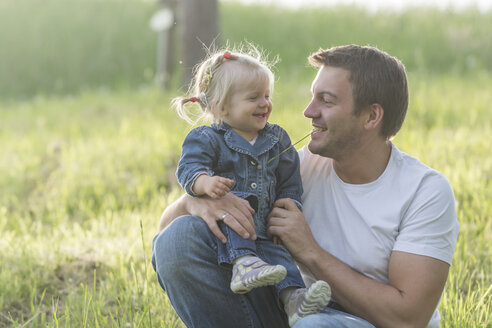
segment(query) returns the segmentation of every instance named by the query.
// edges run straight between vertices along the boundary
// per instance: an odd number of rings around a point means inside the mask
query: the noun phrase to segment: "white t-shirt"
[[[303,199],[303,212],[316,240],[322,248],[354,269],[368,277],[383,283],[388,283],[388,262],[392,251],[399,251],[432,257],[451,264],[458,234],[459,226],[456,215],[454,195],[448,182],[442,174],[426,166],[416,159],[400,151],[393,145],[389,162],[383,174],[376,180],[367,184],[347,184],[340,179],[333,168],[331,159],[312,154],[305,146],[299,152],[301,163],[301,174],[304,190]],[[301,266],[303,278],[308,286],[315,281],[310,272]],[[437,308],[427,327],[439,327],[440,317]]]

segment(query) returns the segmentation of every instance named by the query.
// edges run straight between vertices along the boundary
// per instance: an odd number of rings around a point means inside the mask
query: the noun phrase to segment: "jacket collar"
[[[252,145],[245,139],[238,134],[226,123],[224,122],[217,124],[212,124],[212,128],[217,132],[223,134],[226,145],[231,149],[241,153],[247,154],[254,157],[257,161],[259,156],[268,151],[279,141],[279,137],[274,132],[274,125],[267,122],[264,128],[258,132],[258,136],[254,145]]]

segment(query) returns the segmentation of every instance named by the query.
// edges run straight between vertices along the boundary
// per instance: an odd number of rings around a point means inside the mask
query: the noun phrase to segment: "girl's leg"
[[[274,288],[270,287],[258,288],[245,295],[234,294],[229,287],[231,279],[231,269],[219,265],[217,261],[218,256],[216,238],[210,231],[208,227],[200,218],[189,216],[184,216],[177,219],[158,235],[154,238],[152,263],[157,274],[158,281],[166,292],[174,308],[187,327],[207,327],[224,328],[233,326],[238,328],[249,327],[265,327],[284,328],[288,327],[286,316],[277,305]]]
[[[257,244],[258,254],[262,253],[269,263],[277,263],[283,265],[287,270],[287,277],[275,286],[280,305],[283,307],[289,319],[289,325],[292,326],[300,319],[319,312],[328,304],[331,298],[331,290],[329,285],[323,281],[317,281],[306,289],[297,266],[288,252],[283,246],[275,244],[269,241],[264,241]]]
[[[235,293],[239,294],[243,294],[248,292],[254,288],[273,285],[284,279],[286,275],[286,269],[280,265],[271,265],[258,258],[256,252],[256,246],[255,242],[249,239],[244,239],[221,221],[219,225],[227,239],[227,243],[223,244],[217,237],[218,260],[220,264],[232,269],[232,279],[230,285],[231,290]]]
[[[286,268],[287,272],[286,278],[279,283],[275,285],[277,296],[280,300],[280,291],[281,291],[287,288],[304,288],[305,286],[297,266],[289,253],[284,246],[275,244],[269,240],[257,240],[256,243],[257,252],[258,256],[267,262],[273,264],[283,265]]]
[[[215,238],[217,246],[218,258],[218,263],[225,266],[232,265],[234,260],[242,256],[249,255],[256,256],[256,247],[255,242],[250,239],[244,239],[225,224],[221,221],[219,221],[219,226],[221,230],[224,234],[228,241],[224,244],[217,238]]]

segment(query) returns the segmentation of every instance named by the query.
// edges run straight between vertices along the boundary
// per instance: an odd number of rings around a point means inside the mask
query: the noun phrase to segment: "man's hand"
[[[217,221],[222,221],[245,239],[250,238],[255,240],[256,236],[252,214],[254,214],[254,210],[247,201],[229,192],[225,196],[218,199],[213,199],[208,197],[194,198],[190,202],[188,207],[190,215],[199,216],[206,222],[213,234],[219,238],[225,244],[226,238],[218,226]]]
[[[218,176],[209,176],[204,174],[197,177],[192,187],[193,191],[196,195],[206,195],[214,199],[220,198],[226,195],[230,190],[235,181],[224,177]]]
[[[252,214],[255,212],[251,207],[247,201],[228,192],[225,196],[219,199],[214,199],[207,197],[198,198],[185,194],[166,208],[161,216],[159,227],[160,232],[171,223],[176,218],[183,215],[193,215],[202,218],[207,224],[215,236],[225,243],[226,239],[224,235],[218,226],[217,221],[222,220],[235,231],[244,238],[250,238],[255,241],[256,236]]]
[[[314,250],[319,248],[319,246],[315,240],[302,212],[298,208],[295,203],[290,199],[286,198],[277,200],[274,204],[274,207],[269,216],[267,233],[272,236],[279,238],[283,244],[289,251],[296,260],[302,263],[302,259]]]

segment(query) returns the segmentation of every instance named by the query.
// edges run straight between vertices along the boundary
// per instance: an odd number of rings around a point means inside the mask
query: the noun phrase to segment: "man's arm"
[[[158,229],[158,232],[161,232],[165,228],[176,218],[180,216],[186,215],[190,214],[189,213],[186,208],[186,198],[188,198],[187,194],[183,194],[181,197],[166,207],[161,216]]]
[[[240,235],[244,238],[256,239],[253,219],[252,215],[254,211],[247,201],[236,196],[229,192],[225,196],[218,199],[214,199],[207,197],[193,197],[187,194],[183,195],[167,207],[162,214],[159,225],[159,232],[166,228],[175,218],[184,215],[192,215],[200,217],[206,222],[210,229],[221,241],[225,243],[226,239],[218,226],[217,221],[221,220],[224,213],[230,213],[222,220]]]
[[[310,269],[317,278],[328,282],[331,286],[336,299],[346,310],[355,315],[365,319],[379,327],[425,327],[429,321],[437,305],[447,279],[449,264],[433,258],[401,252],[393,252],[390,257],[389,268],[389,284],[384,284],[366,277],[352,269],[325,251],[313,252],[312,257],[303,258],[303,264]]]
[[[283,199],[278,201],[270,217],[268,233],[279,237],[297,261],[308,268],[316,278],[328,282],[337,301],[348,311],[371,322],[378,327],[425,327],[436,307],[445,285],[449,268],[449,264],[433,258],[401,252],[393,252],[389,260],[389,284],[384,284],[368,278],[354,270],[321,248],[316,242],[304,217],[292,201]]]

